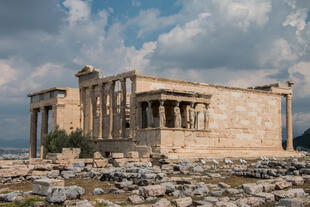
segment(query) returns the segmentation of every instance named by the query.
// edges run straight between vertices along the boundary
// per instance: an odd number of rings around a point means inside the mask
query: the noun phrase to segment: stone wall
[[[253,151],[265,150],[282,151],[281,136],[281,95],[273,93],[244,89],[233,88],[203,84],[149,77],[142,76],[138,76],[136,85],[137,87],[137,92],[162,89],[166,89],[182,91],[182,90],[200,93],[211,94],[211,101],[208,109],[210,117],[208,131],[201,130],[195,131],[184,129],[177,130],[173,129],[161,130],[160,134],[155,136],[150,142],[146,136],[139,136],[140,142],[144,144],[150,144],[154,146],[159,145],[161,153],[188,153],[201,151],[201,153],[212,153],[217,150],[255,150]],[[160,145],[158,139],[161,139]]]

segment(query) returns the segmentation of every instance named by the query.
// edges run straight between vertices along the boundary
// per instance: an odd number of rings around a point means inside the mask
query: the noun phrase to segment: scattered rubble
[[[186,160],[180,161],[161,158],[155,161],[145,159],[143,163],[139,158],[135,158],[135,153],[124,155],[120,153],[113,153],[111,157],[105,158],[97,153],[92,163],[89,159],[74,159],[67,163],[48,160],[36,159],[17,161],[1,161],[0,176],[0,202],[19,202],[32,196],[44,196],[45,200],[36,202],[36,206],[42,206],[50,204],[59,204],[69,206],[95,206],[99,204],[110,206],[138,205],[158,207],[173,206],[181,207],[192,206],[262,206],[267,204],[279,206],[305,206],[310,204],[310,156],[306,154],[300,158],[277,159],[264,157],[258,160],[247,160],[241,164],[239,160],[230,159],[218,160],[214,169],[214,160]],[[91,190],[75,185],[68,186],[65,181],[71,179],[95,180],[100,184],[109,183],[110,188],[95,186]],[[32,183],[32,192],[11,191],[9,185]],[[99,159],[106,163],[105,167],[99,167],[96,163]],[[122,199],[109,201],[105,199],[117,195]]]

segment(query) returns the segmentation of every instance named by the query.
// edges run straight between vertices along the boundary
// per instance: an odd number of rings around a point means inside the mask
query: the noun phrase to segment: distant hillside
[[[297,146],[310,149],[310,128],[306,130],[301,136],[295,137],[293,142],[294,144],[294,148],[299,147]],[[286,147],[286,142],[287,141],[283,142],[283,147]]]

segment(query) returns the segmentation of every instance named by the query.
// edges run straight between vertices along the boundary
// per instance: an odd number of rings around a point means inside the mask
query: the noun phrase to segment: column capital
[[[292,94],[287,94],[286,97],[288,100],[291,100],[293,96]]]

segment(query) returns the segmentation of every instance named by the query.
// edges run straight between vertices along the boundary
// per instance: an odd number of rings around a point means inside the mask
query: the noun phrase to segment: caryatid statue
[[[203,110],[204,120],[204,130],[207,130],[209,127],[209,111],[207,110],[208,106],[206,103],[205,106]]]
[[[180,128],[181,126],[181,115],[179,105],[179,103],[177,103],[177,104],[174,108],[174,114],[175,118],[174,127],[176,128]]]
[[[159,127],[165,127],[166,123],[165,109],[164,105],[164,101],[160,101],[159,112],[159,119],[160,117],[159,122]]]
[[[189,117],[190,127],[192,130],[195,126],[194,127],[195,121],[195,114],[194,103],[191,103],[189,111]]]

